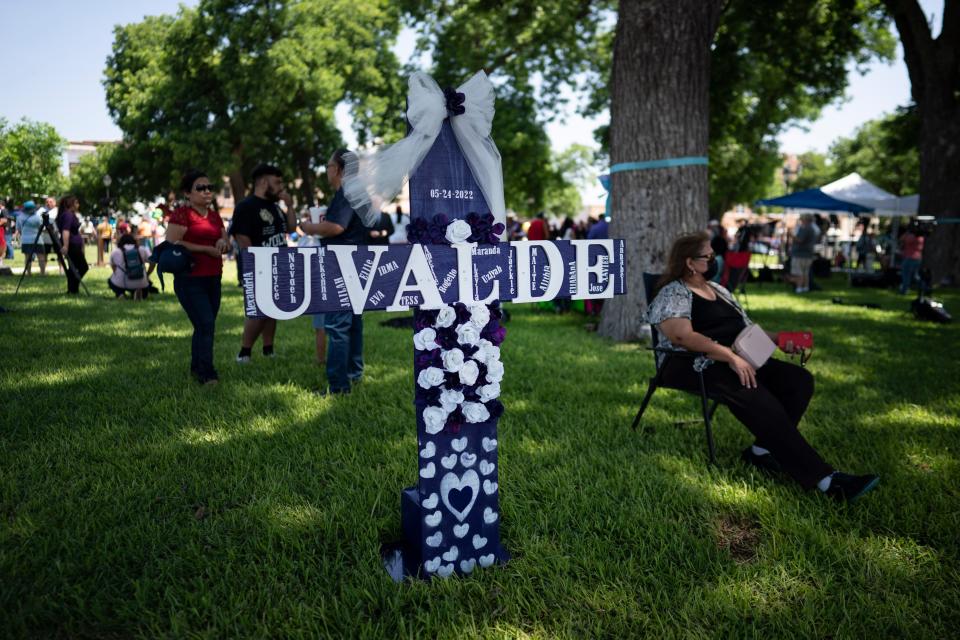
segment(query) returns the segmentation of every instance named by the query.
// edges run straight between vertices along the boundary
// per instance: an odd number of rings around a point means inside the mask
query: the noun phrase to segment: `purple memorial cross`
[[[556,298],[601,299],[625,293],[624,241],[598,240],[498,242],[504,226],[495,221],[486,197],[464,156],[458,137],[443,110],[428,152],[410,174],[411,222],[407,230],[410,244],[389,246],[330,246],[323,248],[252,248],[241,253],[241,269],[247,316],[287,319],[306,313],[384,309],[389,311],[414,310],[414,363],[418,474],[417,485],[401,491],[402,543],[384,550],[385,564],[395,580],[411,575],[426,578],[466,574],[508,559],[500,538],[499,472],[497,422],[504,409],[499,399],[504,373],[499,351],[505,336],[500,301],[537,302]],[[481,140],[492,153],[499,176],[499,156],[488,136]],[[502,193],[492,195],[502,204]]]

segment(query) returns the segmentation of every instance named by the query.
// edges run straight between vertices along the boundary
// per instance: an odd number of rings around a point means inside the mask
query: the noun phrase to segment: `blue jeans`
[[[361,315],[355,315],[351,312],[325,313],[325,327],[328,337],[327,361],[326,366],[328,383],[331,392],[346,392],[350,390],[351,381],[358,381],[363,375],[363,324]]]
[[[213,350],[214,346],[215,324],[221,301],[221,276],[201,276],[177,275],[174,279],[174,290],[180,303],[194,327],[191,346],[191,371],[201,383],[218,378],[214,365]]]
[[[901,273],[902,279],[900,289],[900,294],[905,294],[910,290],[919,270],[921,264],[921,260],[905,258],[901,264]]]

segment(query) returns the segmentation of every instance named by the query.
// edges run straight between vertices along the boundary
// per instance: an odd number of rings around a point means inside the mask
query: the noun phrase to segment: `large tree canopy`
[[[21,202],[27,199],[46,194],[57,193],[62,185],[62,177],[60,170],[65,142],[53,127],[47,123],[33,122],[25,119],[11,125],[0,118],[0,197],[9,197]]]
[[[270,161],[280,166],[287,176],[300,178],[305,199],[312,200],[317,172],[342,141],[333,114],[340,102],[349,103],[361,143],[373,132],[384,136],[401,129],[399,64],[390,49],[399,27],[399,15],[389,0],[283,0],[266,3],[249,0],[201,0],[196,8],[182,7],[176,16],[149,17],[139,23],[117,27],[105,79],[109,111],[124,133],[124,142],[132,160],[130,168],[143,196],[166,192],[186,167],[203,167],[213,176],[228,175],[236,196],[243,196],[250,170],[259,162]]]

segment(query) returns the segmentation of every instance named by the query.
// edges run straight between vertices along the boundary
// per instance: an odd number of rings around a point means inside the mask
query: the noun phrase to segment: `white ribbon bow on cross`
[[[395,144],[382,146],[357,154],[356,160],[348,160],[343,183],[344,194],[352,207],[360,214],[367,226],[378,224],[381,206],[392,201],[422,162],[434,143],[448,114],[446,97],[433,78],[423,72],[416,72],[409,78],[407,119],[412,129],[406,137]],[[494,87],[484,72],[479,71],[455,91],[464,94],[464,114],[450,116],[450,124],[468,165],[483,194],[496,222],[505,223],[501,157],[490,135],[494,112]]]

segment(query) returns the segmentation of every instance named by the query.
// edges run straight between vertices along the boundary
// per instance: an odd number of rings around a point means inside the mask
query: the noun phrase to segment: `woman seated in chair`
[[[660,336],[657,348],[678,351],[700,352],[698,357],[669,357],[664,353],[657,353],[658,361],[663,367],[661,382],[664,386],[700,393],[698,369],[702,368],[708,392],[728,407],[733,415],[753,433],[756,442],[742,453],[743,460],[766,472],[786,472],[805,489],[817,488],[835,498],[853,501],[874,488],[880,479],[875,475],[856,476],[838,472],[826,462],[798,431],[798,425],[813,395],[815,379],[807,370],[793,364],[771,358],[757,370],[730,348],[737,336],[751,321],[728,290],[710,280],[715,273],[716,263],[707,232],[679,236],[671,247],[666,271],[657,285],[658,291],[647,313],[647,320],[657,327]],[[794,346],[788,342],[786,351],[792,353]]]

